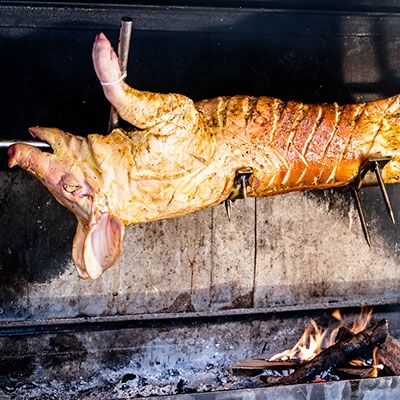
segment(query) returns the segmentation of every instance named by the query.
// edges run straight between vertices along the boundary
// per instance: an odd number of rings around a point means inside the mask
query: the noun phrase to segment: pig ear
[[[99,214],[98,218],[92,218],[88,226],[85,226],[79,221],[73,245],[73,259],[80,277],[86,279],[86,278],[97,279],[103,272],[114,264],[118,257],[121,251],[125,226],[117,217],[111,217],[108,212]]]
[[[72,248],[72,255],[78,274],[80,278],[85,279],[90,278],[86,270],[84,261],[83,256],[83,250],[85,241],[87,234],[88,228],[83,225],[79,220],[78,222],[77,229],[75,235]]]

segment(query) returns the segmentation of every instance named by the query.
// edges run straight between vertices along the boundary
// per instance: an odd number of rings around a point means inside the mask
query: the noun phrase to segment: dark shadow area
[[[54,197],[35,179],[22,171],[1,172],[0,219],[2,225],[0,256],[0,268],[2,276],[0,283],[0,308],[2,302],[13,301],[18,297],[27,295],[24,290],[25,282],[44,282],[54,278],[64,271],[71,259],[71,247],[75,232],[76,218],[66,209],[57,203]]]
[[[338,11],[387,12],[399,12],[400,6],[396,0],[382,0],[378,3],[373,0],[326,0],[322,1],[318,0],[287,0],[283,1],[275,0],[146,0],[142,1],[120,0],[118,2],[111,0],[103,0],[100,2],[96,0],[83,0],[74,2],[76,4],[84,4],[94,6],[101,4],[118,5],[130,5],[134,3],[135,5],[170,6],[209,7],[254,8],[278,9],[283,10],[303,10]],[[65,3],[65,0],[34,0],[28,4],[52,5],[59,3]],[[1,0],[1,2],[15,4],[15,3],[26,4],[27,2],[23,0],[15,0],[12,2],[5,0]]]

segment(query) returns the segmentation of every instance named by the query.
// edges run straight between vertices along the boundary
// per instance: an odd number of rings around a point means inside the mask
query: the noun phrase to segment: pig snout
[[[11,146],[8,149],[7,153],[9,157],[8,164],[9,167],[11,168],[19,163],[18,162],[17,160],[18,158],[18,145],[15,144]]]
[[[9,159],[8,162],[9,167],[18,166],[35,176],[50,189],[56,189],[64,173],[61,163],[50,154],[42,151],[35,147],[27,144],[19,143],[11,146],[8,150]]]
[[[18,144],[14,144],[8,148],[8,157],[9,155],[8,165],[10,168],[17,165],[25,169],[29,168],[31,164],[31,159],[35,157],[35,153],[41,153],[41,151],[32,146],[27,144],[19,143]]]

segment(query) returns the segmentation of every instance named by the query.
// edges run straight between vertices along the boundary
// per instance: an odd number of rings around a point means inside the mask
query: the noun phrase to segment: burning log
[[[377,362],[381,363],[385,366],[386,372],[390,375],[400,375],[400,343],[389,335],[388,335],[384,343],[378,348],[377,353]]]
[[[354,335],[354,332],[353,332],[348,328],[344,326],[340,327],[337,333],[335,340],[335,342],[337,342],[348,339]]]
[[[384,365],[378,363],[377,358],[377,353],[378,347],[374,347],[373,350],[371,363],[367,362],[364,360],[356,359],[349,362],[350,366],[343,368],[338,368],[335,370],[338,375],[342,377],[349,378],[374,378],[378,377],[378,371],[384,369]]]
[[[384,343],[388,335],[388,324],[386,320],[382,320],[372,326],[350,337],[343,339],[319,353],[317,356],[306,362],[299,365],[298,369],[293,374],[279,379],[279,384],[291,384],[302,383],[313,380],[317,375],[331,369],[343,366],[352,359],[363,356],[369,352],[371,352],[374,347]],[[272,382],[266,377],[259,377],[266,383],[271,384]]]
[[[374,370],[377,369],[373,366],[357,366],[359,367],[354,367],[340,368],[336,369],[336,371],[341,378],[353,378],[362,379],[370,377],[376,377],[372,375],[374,375]]]

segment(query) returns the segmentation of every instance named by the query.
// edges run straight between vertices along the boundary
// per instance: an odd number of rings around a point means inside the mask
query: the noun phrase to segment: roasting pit
[[[70,248],[75,229],[75,218],[58,204],[39,183],[20,170],[7,170],[5,149],[0,149],[0,275],[0,398],[121,399],[144,396],[210,399],[262,398],[319,399],[397,399],[400,395],[398,376],[285,386],[266,387],[258,378],[232,374],[233,365],[245,359],[270,356],[294,345],[312,318],[325,329],[335,323],[330,314],[338,307],[343,314],[357,315],[362,304],[374,306],[374,321],[387,318],[391,336],[400,340],[399,226],[392,224],[378,187],[361,189],[360,196],[371,237],[371,247],[366,243],[351,192],[327,190],[234,202],[229,222],[223,205],[180,218],[128,227],[121,260],[98,281],[78,280],[71,261]],[[310,102],[347,102],[371,100],[400,92],[400,10],[395,2],[384,1],[378,6],[365,0],[348,5],[290,1],[276,3],[265,1],[227,1],[217,7],[212,1],[147,5],[52,2],[4,2],[0,2],[0,68],[3,73],[3,91],[9,95],[0,97],[1,139],[27,139],[29,125],[56,126],[77,134],[106,133],[109,110],[91,66],[90,53],[94,35],[103,30],[116,44],[121,16],[132,16],[133,28],[127,82],[145,90],[182,93],[198,99],[225,94],[267,95]],[[387,187],[395,216],[399,220],[400,186]]]
[[[337,382],[265,387],[259,378],[235,374],[231,371],[238,360],[254,357],[268,357],[278,350],[292,345],[307,325],[307,319],[313,317],[320,326],[328,327],[333,323],[327,311],[288,312],[276,309],[268,313],[249,313],[244,310],[208,315],[153,315],[149,318],[132,318],[115,317],[65,320],[61,323],[54,321],[43,323],[22,323],[3,324],[1,333],[2,349],[2,389],[4,398],[24,398],[28,396],[39,398],[71,398],[88,399],[100,396],[108,399],[131,398],[137,396],[163,396],[196,399],[254,398],[262,398],[267,395],[281,396],[285,393],[298,400],[306,393],[310,399],[330,399],[377,398],[394,399],[399,393],[397,376],[375,378],[360,380],[341,380]],[[379,306],[374,314],[374,319],[386,318],[391,321],[391,334],[399,331],[398,311],[396,307]],[[349,315],[356,314],[359,310],[355,308],[346,308]]]

